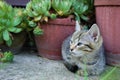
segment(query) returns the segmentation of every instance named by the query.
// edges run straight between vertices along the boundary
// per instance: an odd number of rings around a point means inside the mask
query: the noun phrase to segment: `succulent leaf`
[[[55,11],[56,11],[59,16],[66,16],[70,14],[70,10],[72,6],[73,1],[71,0],[52,0],[52,6]]]
[[[43,30],[38,27],[40,26],[37,26],[33,31],[34,35],[39,36],[37,35],[42,35],[43,34]]]
[[[5,52],[4,51],[3,56],[0,60],[2,62],[12,62],[14,58],[14,57],[13,53],[9,51],[10,52]]]

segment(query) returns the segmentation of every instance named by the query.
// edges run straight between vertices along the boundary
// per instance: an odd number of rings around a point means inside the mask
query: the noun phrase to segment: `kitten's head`
[[[76,30],[73,34],[70,42],[70,51],[74,57],[75,56],[80,57],[88,54],[92,54],[90,55],[94,54],[94,52],[100,48],[102,44],[103,41],[101,36],[100,33],[98,26],[95,24],[94,23],[88,31],[82,30],[81,29],[79,24],[77,20],[76,22]]]

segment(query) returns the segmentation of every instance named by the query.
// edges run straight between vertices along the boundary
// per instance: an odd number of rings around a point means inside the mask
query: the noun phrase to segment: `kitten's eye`
[[[80,41],[77,45],[79,46],[83,44],[81,43]]]
[[[91,46],[86,44],[85,46],[86,46],[91,49],[93,49]]]

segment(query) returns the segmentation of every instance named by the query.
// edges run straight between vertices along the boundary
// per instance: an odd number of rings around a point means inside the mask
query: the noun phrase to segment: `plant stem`
[[[114,67],[108,74],[101,79],[99,80],[107,80],[107,79],[116,69],[116,67]]]

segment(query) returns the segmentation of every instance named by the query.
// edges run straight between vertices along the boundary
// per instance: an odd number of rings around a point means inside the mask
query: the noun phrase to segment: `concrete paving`
[[[61,61],[49,60],[45,58],[39,57],[35,54],[30,52],[22,52],[22,53],[15,55],[14,62],[12,63],[0,63],[0,80],[84,80],[84,77],[81,77],[67,70],[63,63],[63,61]],[[95,77],[89,77],[88,80],[99,80],[97,76],[93,76]]]

